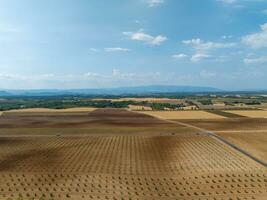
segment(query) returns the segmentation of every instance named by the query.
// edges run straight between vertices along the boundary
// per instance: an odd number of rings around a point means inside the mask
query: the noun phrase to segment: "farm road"
[[[263,167],[267,167],[267,163],[266,163],[263,161],[258,159],[251,154],[247,152],[235,145],[231,143],[222,137],[218,135],[214,132],[209,131],[207,130],[193,125],[178,121],[174,121],[165,119],[158,117],[158,118],[167,122],[176,124],[185,126],[199,131],[201,132],[199,133],[206,134],[222,142],[240,153],[248,157],[253,160],[259,164],[265,166]]]

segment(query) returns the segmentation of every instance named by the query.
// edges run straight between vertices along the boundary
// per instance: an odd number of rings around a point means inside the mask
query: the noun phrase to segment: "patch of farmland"
[[[143,102],[160,103],[165,103],[176,104],[180,104],[184,102],[184,100],[182,99],[178,99],[162,98],[138,98],[134,97],[136,98],[126,98],[110,99],[93,99],[97,101],[102,100],[107,100],[115,102],[130,101]]]
[[[267,118],[267,111],[263,110],[230,110],[228,111],[228,110],[224,112],[226,112],[235,114],[247,117],[254,118]]]
[[[5,111],[5,113],[36,113],[58,113],[75,112],[90,112],[96,110],[96,108],[86,107],[78,107],[76,108],[59,109],[37,108],[33,108],[21,109],[15,110]]]
[[[141,113],[135,113],[122,109],[99,109],[91,112],[44,113],[34,112],[5,113],[1,118],[0,123],[0,135],[97,135],[101,136],[106,135],[108,136],[113,135],[172,135],[175,133],[184,132],[186,133],[194,131],[189,128],[172,124]]]
[[[145,111],[150,111],[153,109],[151,107],[147,106],[132,105],[130,105],[128,106],[129,110],[134,111],[142,111],[147,110]]]
[[[250,159],[211,137],[205,135],[181,134],[177,136],[154,137],[148,136],[94,137],[45,137],[41,138],[31,137],[26,138],[8,137],[0,139],[0,199],[15,198],[20,194],[27,198],[37,198],[43,196],[48,199],[96,199],[172,199],[227,199],[231,198],[236,199],[262,199],[266,196],[267,172],[265,168]]]
[[[259,159],[267,163],[267,133],[266,131],[262,131],[254,132],[256,131],[247,132],[243,131],[245,132],[222,132],[216,133],[219,135],[223,137],[232,143],[250,153]]]
[[[145,111],[141,113],[150,115],[158,118],[169,119],[220,119],[225,118],[225,117],[215,114],[203,111]]]
[[[226,118],[224,119],[203,119],[183,120],[179,120],[179,121],[187,123],[207,130],[212,131],[228,131],[232,132],[237,131],[258,130],[267,130],[267,119],[261,118]]]
[[[220,115],[227,118],[243,118],[246,116],[239,115],[234,113],[226,112],[222,110],[208,110],[210,111],[205,111],[211,113],[218,115]]]

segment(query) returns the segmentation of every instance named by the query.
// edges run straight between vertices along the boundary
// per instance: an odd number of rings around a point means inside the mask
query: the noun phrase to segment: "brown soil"
[[[213,132],[221,136],[245,151],[251,154],[257,158],[262,161],[267,162],[267,119],[263,118],[232,118],[230,119],[196,120],[179,120],[184,122]]]
[[[136,136],[106,137],[49,137],[37,138],[33,137],[23,138],[7,138],[0,140],[0,199],[15,198],[20,194],[27,198],[45,196],[48,200],[51,196],[55,199],[156,199],[208,199],[251,198],[262,199],[267,195],[266,186],[266,169],[211,137],[191,134],[180,134],[179,136],[149,137]]]
[[[230,118],[226,119],[206,119],[182,120],[178,120],[204,129],[206,129],[212,131],[226,131],[245,130],[267,130],[267,119],[261,118]]]
[[[173,135],[180,132],[186,133],[195,131],[192,129],[166,122],[160,120],[144,114],[131,112],[123,109],[100,109],[90,112],[60,113],[6,113],[2,117],[0,121],[0,135],[89,135],[93,136],[138,135],[152,135],[156,136],[163,135]]]
[[[47,199],[63,200],[67,199],[84,200],[104,199],[108,200],[137,199],[141,200],[154,199],[171,200],[216,199],[265,199],[267,195],[267,172],[266,168],[214,138],[185,127],[163,121],[143,114],[129,112],[125,110],[101,109],[89,113],[58,115],[35,114],[19,115],[14,114],[2,115],[0,122],[0,131],[2,135],[0,139],[0,199],[5,200],[9,198],[16,199],[20,193],[25,198],[39,198],[43,196]],[[64,132],[74,131],[74,133],[67,136],[45,136],[56,130]],[[34,135],[38,129],[45,135],[19,137],[22,132]],[[109,136],[91,136],[95,130],[104,133],[110,132]],[[86,133],[89,129],[90,135],[78,136],[82,129]],[[5,131],[13,131],[13,137],[7,136]],[[161,134],[169,131],[169,134]]]
[[[257,132],[247,132],[243,131],[245,132],[224,132],[216,133],[219,135],[225,138],[229,141],[235,144],[253,155],[259,159],[267,163],[267,131]]]
[[[93,126],[101,126],[108,125],[137,127],[158,126],[175,126],[170,123],[165,122],[150,116],[140,113],[136,113],[128,111],[124,109],[100,109],[90,112],[63,113],[29,113],[31,112],[23,113],[6,113],[1,117],[0,124],[0,128],[89,128]]]

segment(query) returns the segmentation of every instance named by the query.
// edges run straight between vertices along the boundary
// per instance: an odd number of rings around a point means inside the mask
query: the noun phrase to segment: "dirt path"
[[[200,133],[206,134],[222,142],[232,148],[244,155],[248,157],[261,165],[264,165],[262,166],[267,167],[267,163],[263,161],[258,159],[249,153],[245,151],[237,146],[231,143],[222,137],[218,135],[214,132],[209,131],[207,130],[193,125],[178,121],[174,121],[161,118],[158,117],[158,119],[160,119],[170,123],[172,123],[185,126],[196,130],[200,131]]]
[[[213,132],[200,128],[199,127],[184,123],[175,121],[173,121],[173,123],[177,123],[177,124],[186,126],[192,128],[196,129],[205,133],[215,138],[229,146],[236,150],[242,154],[250,158],[260,164],[266,167],[267,167],[267,163],[258,159],[249,153],[245,151],[237,146],[231,143],[222,137]],[[170,119],[166,121],[172,122]]]

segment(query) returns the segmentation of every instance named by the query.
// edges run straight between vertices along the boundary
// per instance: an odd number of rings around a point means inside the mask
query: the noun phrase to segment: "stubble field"
[[[227,112],[240,115],[253,118],[267,118],[267,111],[265,110],[249,110],[251,111],[245,110],[239,110],[231,111],[232,110],[228,111]]]
[[[267,191],[267,171],[265,167],[224,143],[205,133],[198,130],[158,119],[144,114],[130,112],[125,110],[105,109],[101,109],[90,112],[60,114],[60,115],[44,113],[4,113],[0,119],[0,199],[15,199],[20,195],[27,199],[45,197],[45,199],[118,199],[139,200],[156,199],[237,199],[266,199]],[[43,130],[42,134],[37,134],[35,130]]]
[[[250,153],[257,158],[267,163],[267,119],[263,118],[230,118],[226,119],[220,119],[201,120],[203,119],[195,120],[179,120],[181,121],[213,132],[222,137],[226,139],[232,143],[243,149],[247,152]]]
[[[211,113],[203,111],[145,111],[141,113],[164,119],[220,119],[225,118],[225,117]]]

